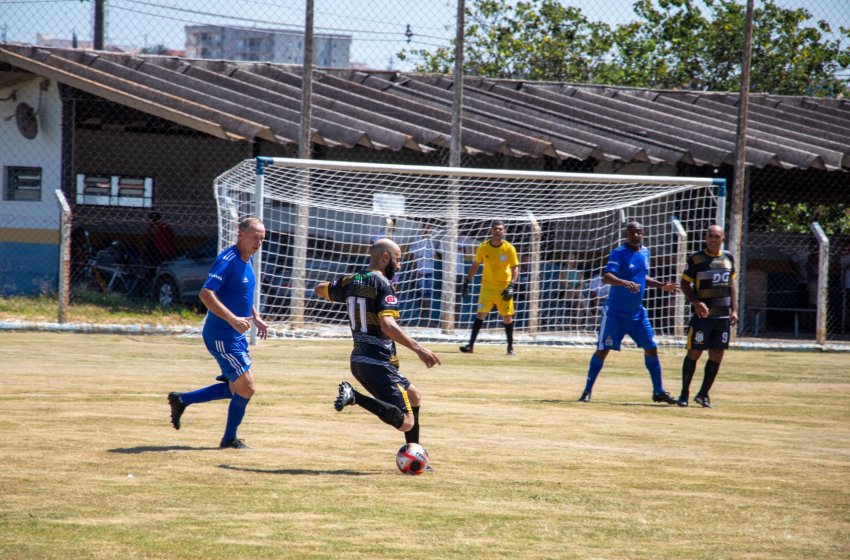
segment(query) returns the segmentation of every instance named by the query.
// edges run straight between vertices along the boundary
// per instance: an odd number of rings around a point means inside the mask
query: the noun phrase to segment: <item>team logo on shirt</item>
[[[499,257],[500,261],[506,261],[507,257],[507,255],[503,254],[502,253]]]
[[[397,305],[398,303],[396,296],[390,294],[385,297],[385,302],[390,305]]]

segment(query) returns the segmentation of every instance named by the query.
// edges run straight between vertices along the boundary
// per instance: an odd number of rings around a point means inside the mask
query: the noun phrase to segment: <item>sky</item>
[[[315,0],[315,31],[349,34],[353,37],[351,59],[372,68],[410,70],[412,63],[399,61],[397,54],[403,49],[430,49],[449,45],[454,35],[456,0]],[[304,28],[305,0],[107,0],[106,42],[129,50],[160,45],[175,49],[185,49],[184,25],[209,24],[267,28]],[[38,33],[69,40],[75,33],[80,41],[91,41],[92,0],[0,0],[0,40],[34,43]],[[564,0],[564,4],[580,8],[590,19],[615,24],[635,20],[631,0]],[[840,25],[850,28],[850,0],[777,0],[777,4],[789,8],[804,7],[818,19],[825,19],[836,28]],[[405,32],[408,25],[413,34],[408,42]]]

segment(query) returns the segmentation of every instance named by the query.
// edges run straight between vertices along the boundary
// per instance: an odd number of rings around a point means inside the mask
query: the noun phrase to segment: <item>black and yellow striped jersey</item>
[[[351,357],[352,361],[387,363],[398,366],[395,343],[381,331],[379,317],[387,315],[399,319],[398,301],[391,283],[382,274],[369,270],[340,277],[330,283],[328,287],[328,296],[331,301],[346,304],[348,317],[354,345]]]
[[[682,274],[682,279],[693,285],[695,296],[709,308],[709,318],[730,318],[732,281],[735,276],[735,267],[734,258],[731,252],[723,250],[718,254],[714,255],[704,249],[688,257],[686,267]]]

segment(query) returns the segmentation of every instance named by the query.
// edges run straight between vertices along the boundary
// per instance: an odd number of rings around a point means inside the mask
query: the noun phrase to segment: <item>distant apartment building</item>
[[[211,25],[185,26],[186,42],[186,55],[191,58],[232,60],[239,61],[264,61],[295,64],[303,63],[304,37],[303,32],[271,29],[235,28]],[[314,33],[314,64],[318,66],[344,68],[350,66],[350,52],[352,37],[348,35]]]

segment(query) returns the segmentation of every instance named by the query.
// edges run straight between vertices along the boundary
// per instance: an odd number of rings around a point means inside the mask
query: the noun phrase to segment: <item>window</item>
[[[153,191],[153,179],[149,177],[132,177],[77,174],[77,180],[76,203],[81,204],[107,206],[141,207],[148,208],[152,207]]]
[[[4,199],[12,201],[41,201],[42,176],[42,168],[38,167],[26,167],[6,166],[4,176],[5,180]]]

